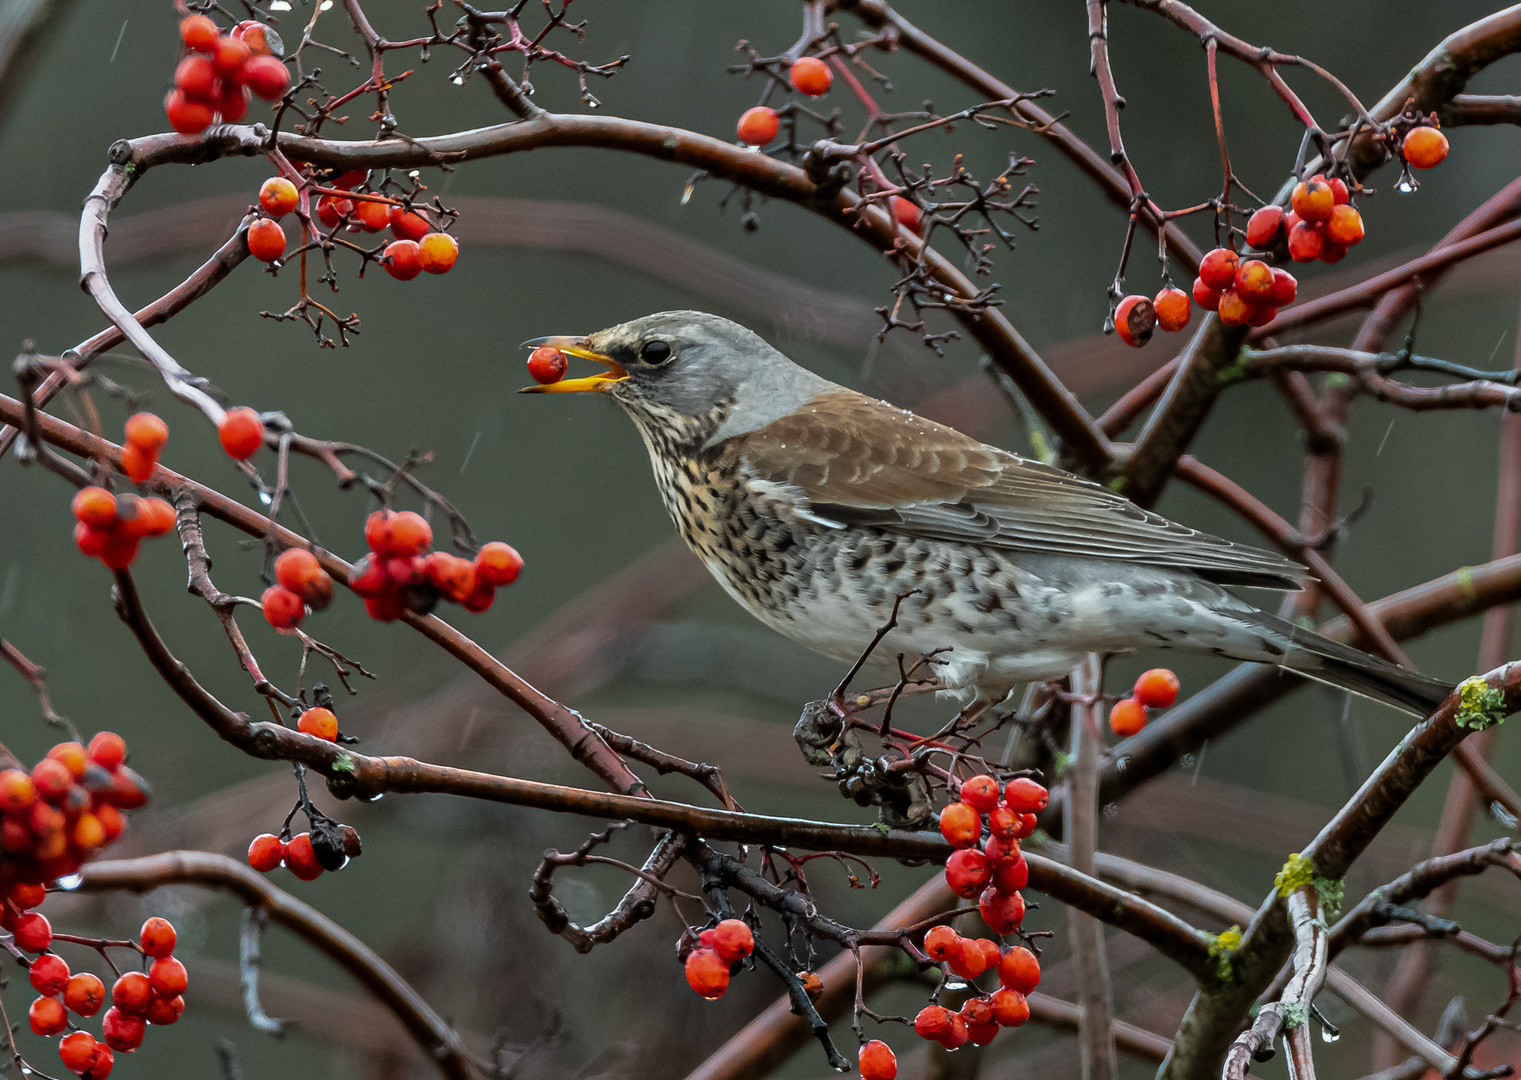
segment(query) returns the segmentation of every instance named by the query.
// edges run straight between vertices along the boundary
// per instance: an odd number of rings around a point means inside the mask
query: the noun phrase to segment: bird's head
[[[522,393],[603,393],[613,398],[643,427],[678,428],[691,435],[700,431],[704,440],[752,431],[798,407],[831,384],[795,364],[751,330],[721,317],[696,311],[672,311],[647,316],[584,336],[552,336],[524,342],[525,347],[550,346],[570,356],[593,360],[608,369],[593,375],[523,388]]]

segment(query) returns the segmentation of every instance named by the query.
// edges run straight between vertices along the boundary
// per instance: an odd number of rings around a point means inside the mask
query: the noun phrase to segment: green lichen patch
[[[1286,898],[1297,889],[1312,884],[1315,879],[1314,866],[1310,859],[1297,852],[1291,854],[1273,881],[1278,897]]]
[[[1481,676],[1473,676],[1466,680],[1458,687],[1459,707],[1454,720],[1458,726],[1481,731],[1501,723],[1505,718],[1505,696],[1502,691],[1493,687]]]

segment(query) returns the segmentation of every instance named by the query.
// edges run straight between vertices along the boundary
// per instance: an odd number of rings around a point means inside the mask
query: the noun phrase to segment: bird
[[[1284,556],[1191,529],[1135,504],[1114,490],[1041,461],[1026,458],[823,378],[794,362],[750,329],[714,314],[682,310],[652,314],[586,335],[541,337],[523,344],[597,362],[605,371],[524,388],[524,394],[593,393],[610,398],[632,419],[647,449],[660,497],[681,536],[730,596],[767,626],[825,656],[848,663],[860,658],[895,614],[896,624],[879,643],[885,653],[929,658],[943,690],[966,705],[1003,703],[1022,685],[1063,678],[1089,654],[1116,655],[1150,647],[1185,650],[1280,666],[1420,716],[1446,699],[1451,687],[1258,610],[1226,587],[1299,590],[1307,569]]]

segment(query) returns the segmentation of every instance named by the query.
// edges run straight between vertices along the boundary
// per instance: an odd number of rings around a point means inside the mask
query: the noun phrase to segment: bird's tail
[[[1280,665],[1310,678],[1337,686],[1420,716],[1427,716],[1450,694],[1452,685],[1402,668],[1367,653],[1337,642],[1264,612],[1254,610],[1250,615],[1263,629],[1286,644],[1285,654],[1276,660]]]

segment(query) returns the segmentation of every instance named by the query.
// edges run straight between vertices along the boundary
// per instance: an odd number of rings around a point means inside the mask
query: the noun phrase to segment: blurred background
[[[351,348],[320,351],[307,329],[258,317],[296,301],[294,270],[272,277],[251,259],[207,298],[154,333],[177,358],[243,404],[285,411],[303,433],[361,443],[399,460],[415,447],[435,455],[423,477],[462,508],[478,535],[517,545],[528,568],[487,614],[447,616],[539,686],[599,722],[685,756],[719,764],[746,809],[843,821],[871,820],[804,764],[789,735],[802,702],[825,695],[842,672],[761,627],[734,605],[675,540],[633,428],[607,401],[519,398],[525,337],[590,331],[659,309],[702,308],[742,321],[818,372],[1019,451],[1025,436],[964,340],[937,357],[908,333],[874,339],[894,270],[850,235],[791,205],[757,202],[760,229],[746,232],[721,183],[700,184],[684,205],[685,169],[611,152],[549,149],[425,175],[430,191],[460,210],[461,259],[451,274],[401,283],[341,259],[336,311],[362,318]],[[541,851],[573,848],[597,822],[429,796],[336,807],[324,791],[317,802],[363,831],[365,856],[310,885],[275,878],[374,945],[477,1047],[535,1044],[516,1076],[681,1076],[780,993],[769,973],[745,973],[718,1005],[692,995],[674,958],[679,923],[669,910],[585,957],[540,927],[525,895]],[[183,846],[241,855],[255,832],[277,830],[296,793],[288,770],[224,747],[164,687],[111,611],[109,573],[71,548],[68,493],[54,476],[0,461],[0,633],[46,668],[55,704],[83,729],[121,732],[156,795],[112,855]],[[77,287],[76,216],[115,139],[159,131],[178,44],[166,0],[0,0],[0,25],[41,11],[40,27],[6,73],[0,110],[0,342],[55,354],[96,332],[104,319]],[[1394,711],[1309,689],[1284,701],[1103,815],[1103,849],[1172,868],[1256,906],[1288,852],[1298,850],[1407,728]],[[237,903],[196,889],[74,902],[72,930],[127,933],[150,911],[175,919],[192,979],[185,1020],[118,1065],[118,1076],[215,1076],[214,1046],[230,1041],[243,1076],[412,1077],[431,1073],[398,1024],[337,969],[277,929],[265,939],[265,1008],[296,1023],[281,1041],[250,1030],[237,995]],[[1177,339],[1136,351],[1098,335],[1125,222],[1088,181],[1031,133],[965,127],[912,141],[908,160],[946,172],[956,151],[985,179],[1015,151],[1033,158],[1040,227],[996,259],[1005,313],[1095,411],[1169,357]],[[1489,557],[1495,475],[1495,413],[1414,413],[1358,402],[1341,509],[1373,497],[1338,553],[1338,566],[1362,597],[1372,599]],[[368,753],[402,753],[535,779],[593,785],[536,725],[403,626],[374,624],[344,596],[306,627],[380,676],[338,706]],[[584,0],[585,46],[560,45],[596,63],[630,53],[627,69],[592,86],[608,112],[728,137],[761,85],[726,73],[741,38],[774,55],[797,38],[797,5]],[[1126,143],[1151,195],[1165,207],[1197,203],[1218,192],[1218,159],[1199,44],[1153,15],[1115,6],[1110,51],[1122,94]],[[1487,3],[1362,0],[1245,5],[1204,0],[1197,7],[1236,35],[1326,64],[1370,105],[1445,35],[1493,9]],[[106,255],[119,296],[136,308],[177,283],[229,234],[271,170],[259,159],[150,172],[114,214]],[[1104,132],[1081,3],[902,0],[904,15],[1019,88],[1057,90],[1049,108],[1098,145]],[[1453,130],[1451,158],[1402,197],[1388,168],[1371,178],[1367,240],[1343,263],[1301,274],[1301,296],[1343,285],[1417,254],[1517,173],[1521,136],[1499,126]],[[1502,250],[1453,272],[1425,308],[1420,351],[1474,366],[1507,366],[1515,355],[1521,276],[1514,250]],[[1300,433],[1274,390],[1258,383],[1225,394],[1194,450],[1293,520],[1298,512]],[[147,544],[136,568],[150,613],[197,676],[237,709],[262,710],[208,608],[187,593],[176,543]],[[1301,133],[1259,76],[1222,60],[1222,90],[1233,164],[1254,191],[1273,193],[1292,162]],[[454,60],[439,49],[430,63],[393,53],[387,70],[417,69],[392,99],[403,132],[422,136],[506,121],[484,84],[450,85]],[[172,427],[165,464],[253,502],[210,430],[124,353],[96,369],[149,397]],[[1169,1035],[1190,995],[1181,972],[1128,940],[1110,942],[1119,1016]],[[1402,813],[1348,882],[1355,897],[1426,855],[1451,770],[1443,768]],[[354,559],[368,502],[307,461],[295,462],[295,490],[325,546]],[[810,879],[829,914],[868,926],[932,872],[885,863],[876,891],[851,891],[835,867],[814,863]],[[1033,1025],[998,1040],[982,1060],[987,1077],[1075,1077],[1075,1042]],[[1496,970],[1446,950],[1415,1021],[1427,1032],[1455,995],[1475,1022],[1504,997]],[[871,56],[892,81],[886,107],[960,109],[976,99],[909,55]],[[1491,875],[1464,884],[1455,918],[1497,942],[1515,936],[1516,882]],[[53,741],[24,682],[0,670],[0,740],[31,761]],[[1422,670],[1455,680],[1473,671],[1479,623],[1470,620],[1409,645]],[[259,593],[260,551],[212,522],[207,536],[220,588]],[[1369,1027],[1327,995],[1321,1005],[1346,1037],[1319,1050],[1326,1076],[1366,1072]],[[593,920],[621,895],[627,879],[605,869],[563,874],[556,889],[575,917]],[[1174,484],[1159,509],[1191,525],[1255,543],[1243,522]],[[245,616],[252,645],[275,681],[294,686],[299,646]],[[369,0],[371,22],[393,40],[427,32],[422,0]],[[536,67],[537,100],[548,109],[580,110],[573,74]],[[1292,70],[1288,77],[1328,127],[1344,110],[1323,84]],[[1473,92],[1514,93],[1520,68],[1513,56],[1480,75]],[[1189,694],[1227,670],[1221,662],[1170,659]],[[315,37],[350,50],[359,45],[339,8],[321,14]],[[361,80],[343,56],[323,56],[324,83],[337,93]],[[1345,961],[1378,987],[1395,957],[1363,951]],[[1071,997],[1059,932],[1042,989]],[[901,985],[876,1003],[888,1013],[917,1010],[924,990]],[[778,1075],[818,1078],[829,1069],[812,1045]],[[1159,284],[1143,240],[1129,283],[1147,293]],[[1113,665],[1112,687],[1164,658],[1142,655]],[[633,829],[612,851],[638,862],[649,836]],[[1060,907],[1048,902],[1025,925],[1063,931]],[[1495,764],[1515,778],[1521,749],[1502,738]],[[298,3],[279,26],[290,43],[313,10]],[[658,794],[703,801],[694,785],[664,779]],[[335,138],[367,136],[359,102]],[[98,394],[111,435],[129,410]],[[22,1050],[48,1063],[54,1050],[26,1034]],[[1316,338],[1346,344],[1353,319]],[[838,85],[826,103],[860,117]],[[927,725],[940,713],[923,706],[904,718]],[[1490,1065],[1518,1047],[1494,1040]],[[918,1040],[888,1028],[900,1053]],[[1504,831],[1486,818],[1474,842]]]

